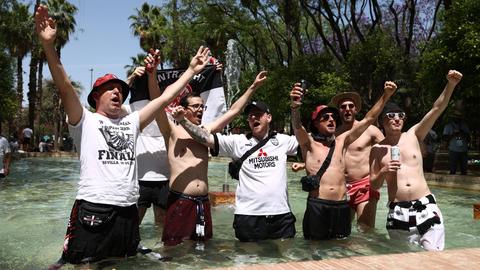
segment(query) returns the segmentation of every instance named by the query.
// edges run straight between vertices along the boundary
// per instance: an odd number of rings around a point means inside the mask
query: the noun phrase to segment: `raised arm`
[[[437,99],[433,105],[431,110],[427,113],[419,123],[415,125],[411,128],[415,133],[416,137],[421,141],[425,138],[429,131],[433,126],[436,121],[446,108],[454,90],[456,86],[460,81],[463,75],[459,72],[455,70],[450,70],[447,75],[447,79],[448,81],[443,91]]]
[[[267,78],[267,71],[262,71],[258,73],[254,81],[250,86],[244,93],[231,107],[226,113],[221,116],[211,123],[208,123],[204,125],[206,129],[210,130],[212,132],[219,132],[237,116],[241,112],[258,88],[262,86]]]
[[[291,118],[293,130],[300,147],[303,149],[309,149],[310,145],[310,139],[309,135],[306,130],[303,126],[301,122],[299,110],[302,104],[302,100],[304,93],[304,89],[301,88],[301,83],[295,83],[290,93],[291,103],[290,102],[291,112]]]
[[[151,50],[150,52],[144,60],[145,66],[136,69],[142,69],[147,72],[148,89],[150,98],[151,101],[157,98],[161,95],[161,91],[159,87],[157,77],[157,70],[155,64],[155,62],[160,62],[160,59],[156,59],[156,57],[159,57],[159,52]],[[155,120],[164,139],[165,143],[168,148],[169,137],[171,132],[171,128],[165,111],[166,110],[162,109],[157,112],[155,116]],[[152,63],[156,68],[151,68],[147,69],[146,66],[152,66]]]
[[[140,128],[142,129],[152,121],[155,117],[159,110],[163,110],[184,88],[192,78],[202,70],[208,62],[210,49],[201,46],[198,50],[196,55],[192,59],[187,70],[186,70],[178,80],[165,89],[164,93],[153,100],[149,103],[143,108],[139,111],[140,121]],[[159,61],[154,61],[155,67],[154,65],[152,73],[155,74],[154,78],[156,81],[156,69],[158,65]]]
[[[43,48],[53,80],[58,90],[58,92],[68,118],[68,122],[73,125],[76,125],[81,119],[83,112],[83,108],[71,82],[68,77],[65,71],[58,55],[55,49],[55,42],[57,31],[57,26],[53,19],[49,16],[47,7],[43,5],[40,5],[35,12],[35,19],[36,31]]]
[[[384,91],[382,95],[379,99],[374,105],[367,113],[364,118],[355,125],[354,125],[352,129],[346,132],[345,143],[345,148],[352,143],[361,136],[364,131],[377,119],[383,108],[386,103],[395,92],[397,88],[396,84],[391,81],[386,81],[384,85]]]
[[[135,79],[139,78],[144,75],[145,71],[145,67],[143,66],[138,66],[140,67],[136,67],[134,71],[129,75],[125,82],[126,82],[131,88]]]

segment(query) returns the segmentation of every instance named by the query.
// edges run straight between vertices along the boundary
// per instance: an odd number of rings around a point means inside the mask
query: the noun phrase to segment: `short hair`
[[[186,107],[189,105],[188,99],[190,98],[197,97],[201,98],[202,97],[198,94],[191,92],[180,99],[179,105],[185,108]]]

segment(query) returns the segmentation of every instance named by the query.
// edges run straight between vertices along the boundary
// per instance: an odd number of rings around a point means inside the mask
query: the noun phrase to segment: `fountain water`
[[[226,60],[225,74],[227,85],[227,109],[230,108],[235,97],[239,94],[240,90],[238,85],[239,81],[240,73],[240,59],[239,54],[237,48],[237,42],[231,38],[227,43]],[[225,181],[222,188],[223,192],[229,192],[229,186],[227,182],[228,177],[228,173],[226,171],[225,176]],[[229,125],[227,125],[227,130],[229,130]]]
[[[305,209],[306,193],[302,191],[299,182],[300,175],[288,170],[289,198],[292,211],[297,218],[296,226],[297,234],[295,238],[287,240],[272,240],[255,243],[244,243],[236,240],[232,227],[234,212],[232,207],[224,205],[212,208],[212,215],[215,237],[206,243],[204,250],[198,250],[196,245],[188,241],[175,247],[164,247],[156,244],[159,240],[158,230],[153,220],[153,212],[149,210],[141,227],[142,245],[153,247],[154,251],[173,258],[173,261],[163,262],[141,255],[125,260],[113,260],[91,265],[92,269],[183,269],[199,269],[221,267],[231,267],[258,264],[278,263],[367,255],[420,251],[420,248],[389,240],[385,225],[387,210],[387,199],[386,188],[382,188],[377,210],[377,225],[375,230],[369,233],[358,233],[354,222],[352,234],[348,239],[324,241],[310,241],[302,238],[302,219]],[[14,162],[9,176],[0,180],[0,269],[44,269],[59,257],[63,243],[65,230],[76,191],[79,175],[79,161],[75,158],[38,158],[23,158]],[[432,192],[436,195],[445,220],[446,249],[480,247],[480,223],[472,218],[472,203],[480,201],[478,192],[455,189],[443,189],[432,187]],[[227,164],[218,160],[211,160],[209,164],[209,185],[219,187],[224,180],[224,174]],[[66,265],[63,269],[78,269],[71,265]]]

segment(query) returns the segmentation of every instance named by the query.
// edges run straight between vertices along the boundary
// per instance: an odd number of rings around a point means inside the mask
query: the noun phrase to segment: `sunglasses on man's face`
[[[355,108],[355,104],[351,103],[347,104],[343,104],[339,107],[343,110],[344,110],[348,108],[348,109],[352,109]]]
[[[190,104],[186,106],[189,107],[196,111],[200,109],[204,109],[205,107],[205,105],[203,104]]]
[[[388,112],[390,113],[386,113],[386,117],[391,120],[395,119],[396,118],[401,119],[399,120],[403,120],[405,117],[406,116],[404,112]]]
[[[324,113],[320,115],[318,119],[321,121],[327,121],[331,118],[330,117],[335,121],[337,120],[338,116],[336,114],[332,113]]]

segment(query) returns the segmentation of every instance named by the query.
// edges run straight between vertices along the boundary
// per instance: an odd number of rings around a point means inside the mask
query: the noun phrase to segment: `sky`
[[[126,80],[126,70],[123,66],[131,64],[131,57],[143,52],[139,45],[139,38],[133,36],[133,32],[130,26],[131,22],[128,17],[135,14],[144,2],[160,6],[165,1],[144,0],[140,1],[134,0],[103,0],[99,1],[89,0],[68,0],[79,9],[75,17],[77,23],[75,32],[61,52],[61,60],[66,71],[72,80],[80,82],[84,88],[80,99],[82,104],[86,105],[87,96],[91,88],[91,83],[97,78],[107,73],[113,73],[121,79]],[[28,102],[26,96],[28,89],[28,77],[30,58],[26,57],[23,62],[24,74],[24,104]],[[47,64],[44,69],[44,79],[52,79]],[[30,4],[34,7],[34,1],[22,1]]]

